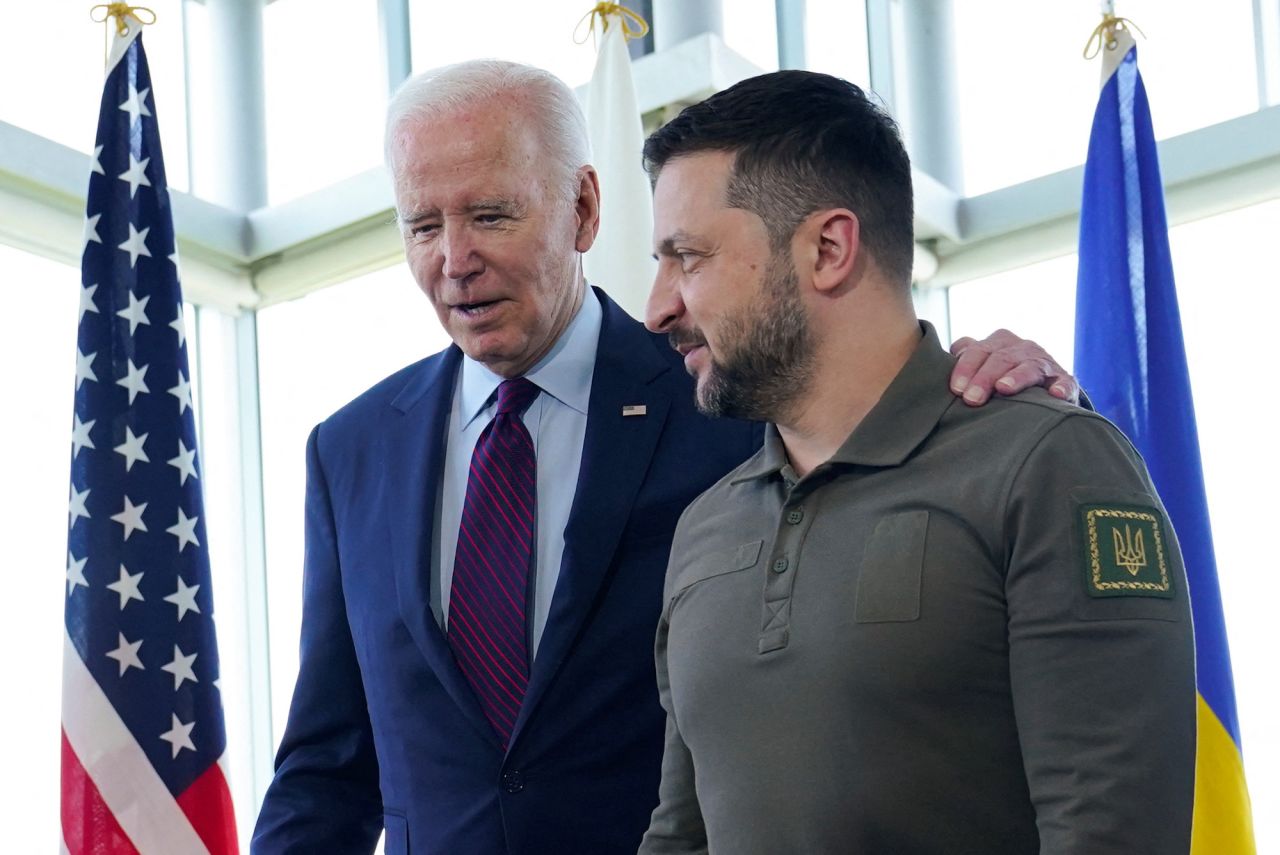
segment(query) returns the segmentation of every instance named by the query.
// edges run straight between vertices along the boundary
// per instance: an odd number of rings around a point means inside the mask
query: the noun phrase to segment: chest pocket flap
[[[669,597],[673,597],[698,582],[718,576],[747,569],[756,565],[762,550],[763,540],[754,540],[726,550],[720,549],[700,557],[681,567],[670,583]]]
[[[929,513],[921,509],[888,515],[878,522],[865,547],[859,575],[855,608],[855,621],[859,623],[904,622],[919,620],[920,615],[921,587]]]

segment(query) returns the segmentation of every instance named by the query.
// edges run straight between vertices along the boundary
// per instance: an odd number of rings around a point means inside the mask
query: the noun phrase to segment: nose
[[[645,309],[645,325],[651,331],[657,333],[667,333],[686,311],[678,288],[670,275],[666,274],[663,269],[664,265],[660,263]]]
[[[445,277],[454,280],[463,280],[483,269],[483,263],[477,251],[472,233],[464,226],[445,223],[441,228],[439,247],[442,254],[442,272]]]

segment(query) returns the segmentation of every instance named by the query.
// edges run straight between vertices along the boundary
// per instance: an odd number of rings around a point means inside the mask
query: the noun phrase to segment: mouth
[[[708,361],[704,356],[707,352],[706,342],[683,342],[675,345],[674,349],[682,356],[686,372],[693,376],[697,376],[699,372],[699,367],[704,365]]]
[[[707,350],[707,341],[699,331],[691,329],[677,329],[670,332],[668,337],[670,346],[684,358],[685,369],[691,374],[697,374],[697,365],[701,360],[700,355]]]
[[[479,318],[484,316],[493,310],[501,301],[499,300],[491,300],[489,301],[483,301],[455,304],[450,307],[452,311],[468,318]]]

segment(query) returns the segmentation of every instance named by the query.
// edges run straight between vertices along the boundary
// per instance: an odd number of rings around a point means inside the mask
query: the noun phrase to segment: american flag
[[[226,748],[198,456],[175,241],[149,72],[136,18],[126,17],[128,32],[115,38],[104,87],[88,193],[76,360],[66,590],[62,716],[61,821],[64,853],[235,854],[237,846],[229,788],[221,764]]]

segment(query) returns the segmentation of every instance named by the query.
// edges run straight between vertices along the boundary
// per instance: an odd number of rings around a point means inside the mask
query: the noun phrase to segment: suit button
[[[507,771],[502,774],[501,780],[503,788],[507,793],[512,794],[518,793],[522,791],[524,787],[524,783],[520,771]]]
[[[773,564],[773,570],[777,573],[783,573],[788,569],[789,563],[788,559],[785,556],[776,560]]]
[[[804,513],[802,509],[797,508],[787,512],[786,519],[787,523],[793,525],[799,524],[804,519]]]

